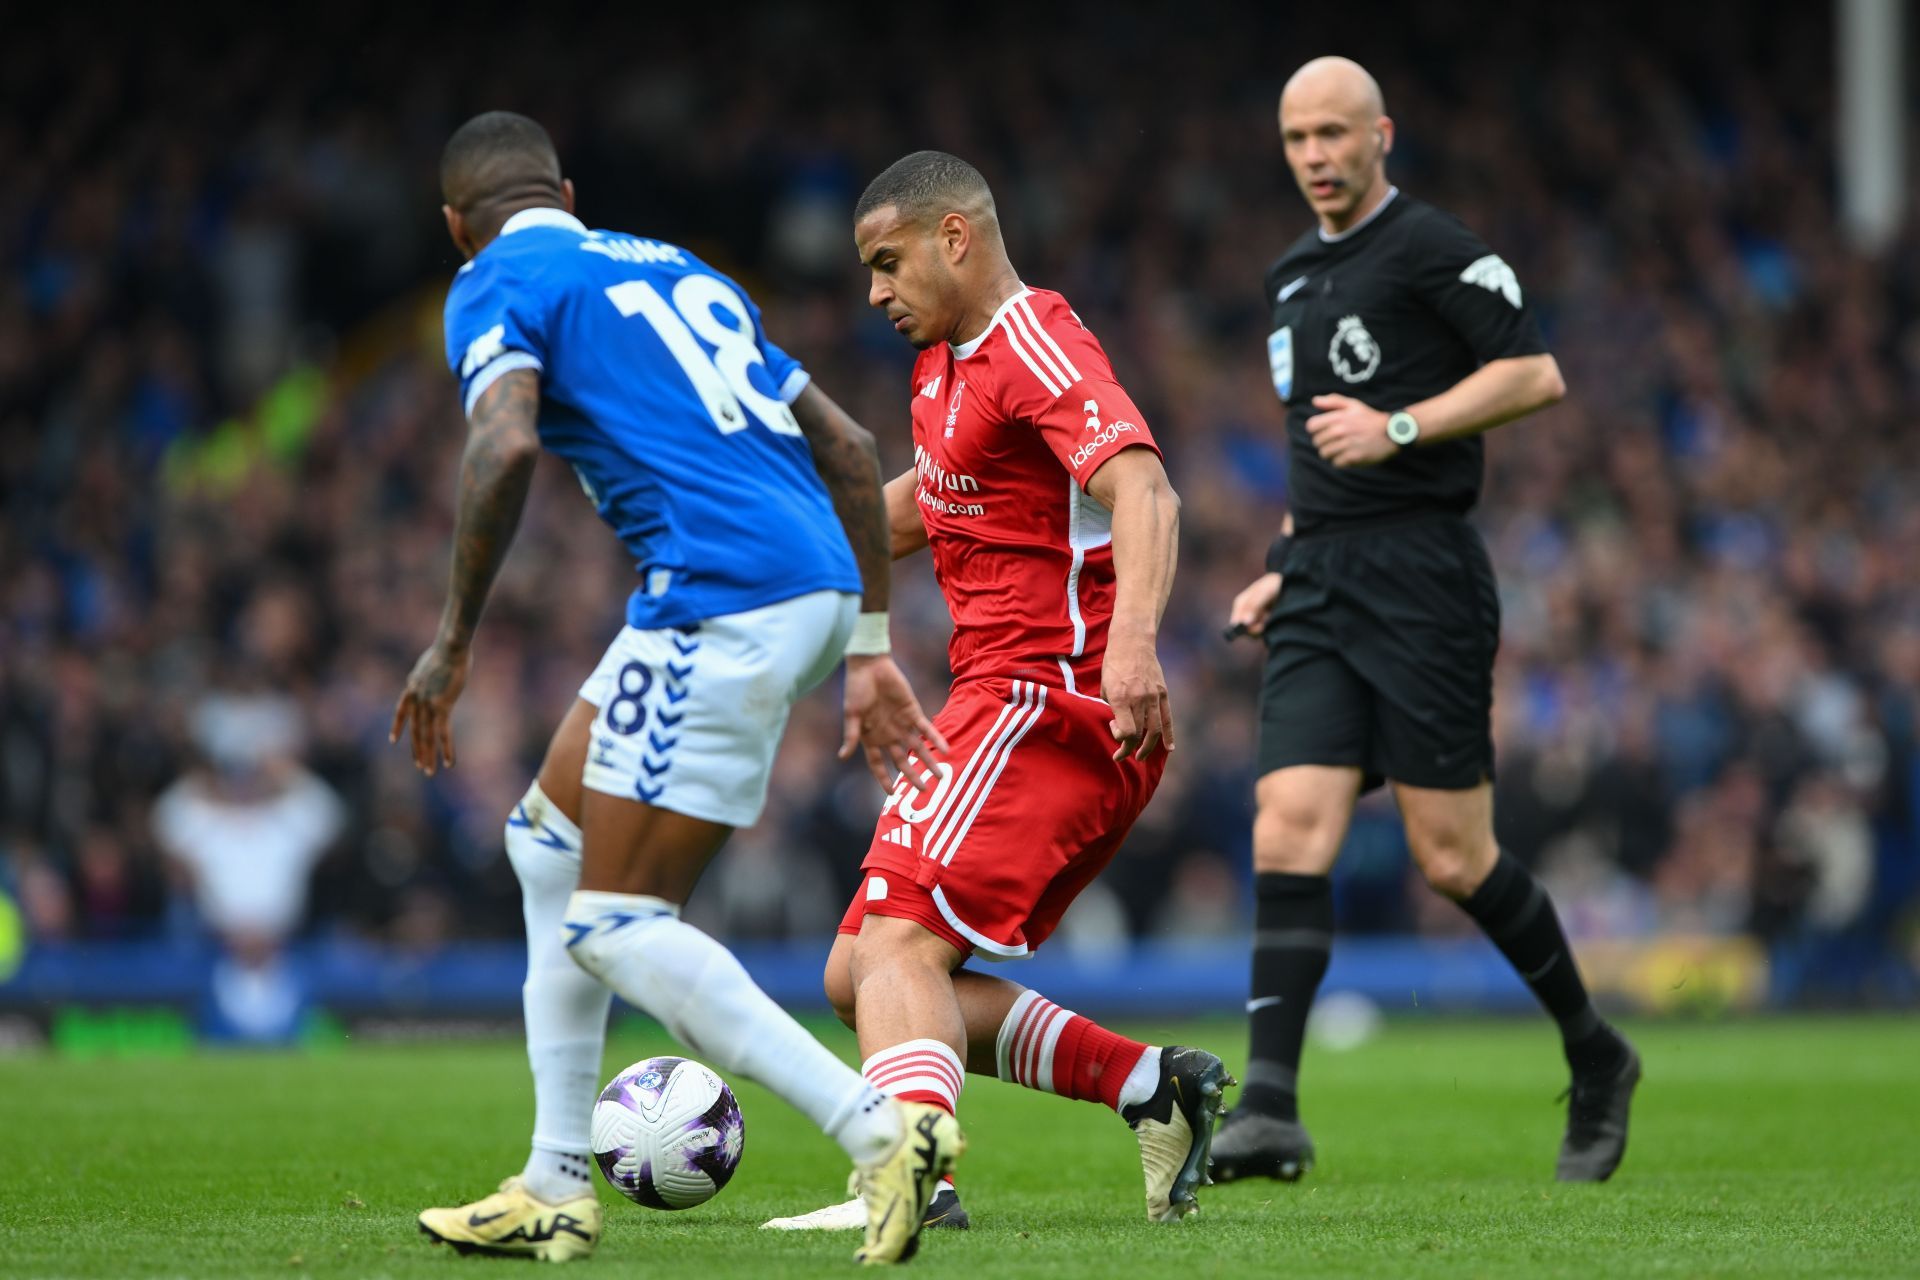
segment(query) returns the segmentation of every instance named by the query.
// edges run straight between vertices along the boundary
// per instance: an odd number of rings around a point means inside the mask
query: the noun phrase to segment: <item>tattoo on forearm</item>
[[[538,374],[531,370],[516,370],[503,375],[475,404],[461,471],[453,559],[447,606],[442,625],[442,638],[464,646],[477,625],[492,584],[516,532],[537,459]]]

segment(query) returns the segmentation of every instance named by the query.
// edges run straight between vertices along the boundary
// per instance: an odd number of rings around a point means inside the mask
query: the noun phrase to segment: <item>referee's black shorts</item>
[[[1501,627],[1497,585],[1484,544],[1466,519],[1449,512],[1434,512],[1297,537],[1286,554],[1281,595],[1264,635],[1268,646],[1261,698],[1259,772],[1306,764],[1359,767],[1368,791],[1387,780],[1435,789],[1468,789],[1494,776],[1491,731],[1492,669]]]

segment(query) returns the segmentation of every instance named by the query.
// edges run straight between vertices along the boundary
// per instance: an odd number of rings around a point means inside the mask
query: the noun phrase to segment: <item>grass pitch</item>
[[[1562,1188],[1550,1178],[1562,1121],[1558,1048],[1546,1023],[1390,1022],[1378,1038],[1351,1053],[1308,1052],[1306,1117],[1320,1147],[1320,1168],[1297,1186],[1263,1182],[1206,1189],[1200,1218],[1175,1227],[1145,1222],[1132,1135],[1107,1111],[972,1078],[961,1106],[973,1147],[959,1174],[974,1230],[931,1234],[908,1274],[924,1277],[1211,1276],[1915,1276],[1920,1266],[1920,1020],[1889,1018],[1631,1026],[1647,1064],[1626,1164],[1609,1185]],[[519,1045],[493,1042],[354,1046],[333,1053],[241,1054],[81,1062],[44,1058],[0,1059],[0,1274],[26,1276],[433,1276],[451,1280],[526,1274],[527,1263],[458,1257],[415,1233],[419,1207],[474,1199],[522,1163],[531,1098]],[[605,1191],[610,1231],[589,1274],[730,1277],[847,1275],[854,1236],[758,1232],[760,1221],[838,1199],[846,1173],[839,1150],[762,1090],[736,1080],[748,1125],[744,1164],[726,1191],[703,1209],[649,1213]],[[1237,1023],[1132,1026],[1156,1041],[1207,1044],[1238,1063],[1245,1035]],[[655,1030],[616,1030],[605,1072],[672,1046]],[[822,1033],[850,1054],[851,1039],[835,1027]]]

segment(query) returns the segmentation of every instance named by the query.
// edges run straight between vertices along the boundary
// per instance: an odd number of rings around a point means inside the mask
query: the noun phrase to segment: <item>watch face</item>
[[[1395,413],[1389,417],[1386,426],[1386,433],[1392,443],[1403,446],[1411,443],[1418,437],[1419,429],[1416,421],[1411,415],[1404,413]]]

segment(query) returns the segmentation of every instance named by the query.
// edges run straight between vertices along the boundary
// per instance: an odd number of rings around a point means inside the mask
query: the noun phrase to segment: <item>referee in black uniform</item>
[[[1530,872],[1498,849],[1492,828],[1491,690],[1500,619],[1496,583],[1484,545],[1466,519],[1482,485],[1482,432],[1559,400],[1565,389],[1512,269],[1457,219],[1390,186],[1384,171],[1394,132],[1373,77],[1348,59],[1319,58],[1298,70],[1283,90],[1279,116],[1287,161],[1318,222],[1267,271],[1265,295],[1273,313],[1267,348],[1276,391],[1286,406],[1290,456],[1290,524],[1268,553],[1267,572],[1233,601],[1232,631],[1263,634],[1269,649],[1261,696],[1260,774],[1254,835],[1257,905],[1250,1005],[1251,1051],[1241,1101],[1213,1142],[1213,1177],[1298,1177],[1312,1166],[1313,1146],[1299,1119],[1297,1074],[1307,1013],[1328,962],[1334,913],[1328,878],[1360,793],[1391,783],[1412,853],[1431,886],[1457,902],[1491,937],[1560,1026],[1572,1075],[1569,1116],[1556,1174],[1570,1182],[1607,1179],[1624,1155],[1628,1107],[1641,1067],[1632,1046],[1595,1013],[1552,905]]]

